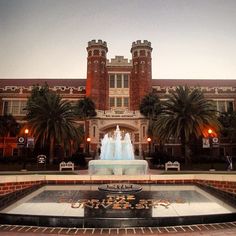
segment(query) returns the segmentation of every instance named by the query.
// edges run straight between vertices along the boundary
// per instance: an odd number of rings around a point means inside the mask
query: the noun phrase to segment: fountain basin
[[[73,185],[69,186],[51,185],[47,185],[37,190],[11,205],[1,210],[0,215],[0,223],[9,224],[17,224],[58,227],[79,227],[83,228],[98,227],[108,228],[117,227],[146,227],[209,223],[229,221],[234,221],[236,217],[236,207],[224,201],[196,186],[192,185],[144,185],[141,192],[129,194],[112,194],[98,191],[99,185]]]
[[[92,175],[143,175],[147,174],[148,170],[148,164],[146,160],[90,160],[88,166],[89,174]]]

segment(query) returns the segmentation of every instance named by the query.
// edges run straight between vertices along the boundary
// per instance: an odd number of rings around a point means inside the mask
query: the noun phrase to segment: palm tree
[[[76,115],[78,115],[81,119],[85,119],[96,116],[95,105],[95,104],[91,98],[87,97],[86,97],[83,99],[78,101],[75,107],[75,111]]]
[[[10,114],[11,115],[6,115],[0,116],[0,136],[4,137],[8,137],[12,136],[12,137],[16,136],[19,131],[19,122],[18,124],[14,117]]]
[[[8,137],[14,137],[18,134],[20,129],[20,125],[19,124],[11,114],[7,115],[0,116],[0,137],[3,137],[3,146],[4,144],[3,153],[3,158],[5,155],[5,138]]]
[[[145,96],[142,100],[140,106],[140,110],[141,114],[142,114],[150,119],[154,118],[156,116],[160,113],[161,109],[161,105],[160,100],[158,96],[155,92],[151,92]]]
[[[228,112],[224,112],[220,114],[219,119],[220,123],[222,124],[222,128],[221,132],[224,137],[228,138],[229,141],[231,145],[230,146],[230,152],[232,155],[232,145],[234,141],[235,143],[236,137],[236,112],[234,111],[230,111]]]
[[[62,100],[60,96],[48,90],[44,86],[43,88],[35,87],[32,92],[32,96],[29,98],[26,109],[28,113],[26,117],[28,121],[29,125],[31,129],[31,133],[35,138],[36,142],[40,142],[42,147],[49,143],[49,162],[52,163],[53,159],[54,148],[56,143],[62,144],[65,148],[70,146],[71,141],[80,139],[80,135],[79,130],[76,126],[76,118],[69,101]]]
[[[220,128],[220,124],[218,120],[216,115],[216,111],[213,105],[210,101],[206,100],[203,94],[199,89],[195,88],[191,90],[186,86],[180,86],[176,88],[176,91],[171,92],[167,97],[167,101],[163,103],[163,109],[162,113],[158,116],[155,122],[154,127],[155,133],[163,140],[167,140],[172,137],[180,140],[182,147],[182,153],[185,158],[186,163],[191,163],[190,150],[190,143],[192,139],[200,137],[203,133],[206,128],[210,127],[214,127],[216,131]]]
[[[160,100],[158,96],[155,92],[151,92],[145,96],[142,100],[140,106],[140,113],[142,114],[149,119],[149,123],[148,132],[149,135],[152,135],[152,129],[153,121],[161,112],[161,104]]]
[[[83,99],[78,101],[74,108],[74,111],[75,113],[79,118],[80,119],[84,120],[84,131],[86,137],[88,135],[87,124],[87,119],[88,119],[97,115],[95,108],[95,104],[91,98],[90,97],[86,97]],[[83,141],[86,142],[86,140]]]

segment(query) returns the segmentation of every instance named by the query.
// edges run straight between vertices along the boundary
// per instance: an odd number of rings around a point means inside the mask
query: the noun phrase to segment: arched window
[[[93,126],[93,137],[96,137],[96,126]]]

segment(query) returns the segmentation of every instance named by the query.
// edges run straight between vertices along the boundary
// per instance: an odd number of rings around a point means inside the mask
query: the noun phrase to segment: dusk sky
[[[87,42],[93,39],[102,39],[108,43],[108,60],[116,55],[122,55],[131,60],[130,48],[133,41],[146,39],[152,43],[153,50],[152,55],[152,79],[236,79],[236,0],[0,0],[0,78],[86,78]]]

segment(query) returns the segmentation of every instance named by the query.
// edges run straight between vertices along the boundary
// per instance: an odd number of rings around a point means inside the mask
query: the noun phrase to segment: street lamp
[[[209,143],[210,152],[211,160],[211,165],[210,170],[214,170],[213,155],[213,146],[212,142],[213,134],[213,130],[212,129],[208,129],[208,133]]]
[[[151,141],[152,141],[150,137],[147,138],[148,144],[148,151],[150,157],[151,154]]]
[[[25,136],[24,151],[25,153],[23,157],[24,158],[23,161],[23,171],[26,170],[26,159],[28,159],[28,145],[27,147],[28,143],[28,139],[29,129],[26,128],[24,131]]]
[[[91,138],[89,137],[86,139],[87,143],[87,154],[89,155],[90,146]]]

